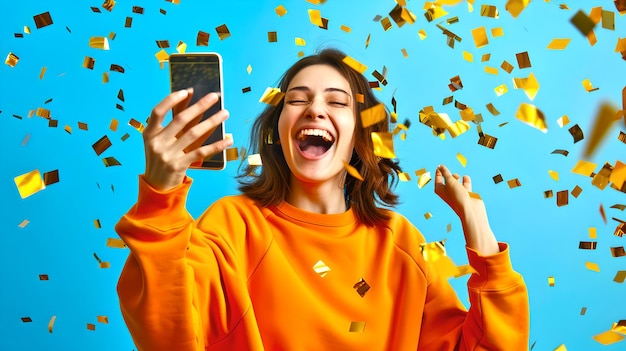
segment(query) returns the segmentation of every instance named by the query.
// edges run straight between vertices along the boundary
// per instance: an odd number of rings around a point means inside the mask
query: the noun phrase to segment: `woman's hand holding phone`
[[[169,95],[153,108],[147,125],[143,132],[146,164],[144,178],[147,183],[159,191],[166,191],[175,187],[183,182],[187,170],[192,163],[224,150],[233,144],[232,139],[227,138],[208,145],[202,145],[202,141],[206,139],[217,126],[228,118],[229,114],[227,110],[223,109],[198,124],[198,117],[212,106],[217,103],[220,97],[215,93],[208,94],[189,107],[188,105],[193,94],[192,88],[174,92]],[[171,122],[163,127],[163,123],[166,115],[172,109],[173,117]]]

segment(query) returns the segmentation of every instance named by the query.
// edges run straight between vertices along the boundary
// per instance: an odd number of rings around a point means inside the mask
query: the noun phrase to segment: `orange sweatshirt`
[[[117,223],[116,229],[131,251],[119,280],[118,289],[122,313],[139,350],[518,350],[528,350],[529,316],[527,291],[521,276],[512,270],[507,245],[500,243],[501,253],[482,258],[475,250],[467,249],[470,263],[479,274],[472,274],[468,283],[471,308],[467,311],[446,279],[438,276],[419,251],[424,237],[408,220],[396,213],[383,225],[368,227],[358,222],[353,211],[329,215],[305,212],[286,203],[273,207],[260,207],[243,195],[222,198],[216,202],[196,221],[186,212],[185,203],[191,181],[188,177],[182,185],[165,193],[150,188],[141,177],[138,203]],[[354,287],[362,278],[370,288],[361,296]]]

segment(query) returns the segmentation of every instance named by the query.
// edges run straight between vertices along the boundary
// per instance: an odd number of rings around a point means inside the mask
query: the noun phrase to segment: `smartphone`
[[[170,78],[171,92],[193,87],[193,94],[189,106],[193,105],[201,98],[211,92],[215,92],[219,94],[220,98],[217,103],[188,125],[184,131],[194,125],[210,117],[222,109],[224,105],[224,101],[222,71],[222,57],[217,53],[212,52],[208,53],[177,53],[169,55]],[[207,157],[192,164],[190,168],[221,170],[225,168],[226,160],[226,155],[225,150],[216,154]],[[189,148],[196,148],[202,145],[207,145],[215,142],[224,139],[224,124],[222,123],[215,128],[213,132],[204,139],[195,144],[189,146]]]

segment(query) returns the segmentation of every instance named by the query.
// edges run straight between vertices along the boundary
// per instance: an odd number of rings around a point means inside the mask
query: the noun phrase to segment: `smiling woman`
[[[490,228],[483,200],[473,195],[470,177],[453,174],[443,165],[437,168],[434,191],[452,208],[462,221],[469,261],[475,271],[468,282],[471,307],[466,309],[447,280],[421,252],[426,239],[405,217],[389,209],[398,199],[391,189],[399,166],[391,160],[374,156],[370,133],[389,131],[386,119],[364,129],[360,120],[361,111],[378,104],[365,78],[344,63],[345,54],[335,50],[325,50],[296,62],[281,79],[280,88],[286,92],[284,100],[261,113],[254,124],[252,140],[264,163],[260,171],[250,166],[241,178],[241,195],[225,197],[213,203],[201,217],[194,221],[184,206],[191,181],[185,174],[192,161],[230,146],[226,140],[187,151],[188,145],[229,116],[224,110],[181,133],[183,128],[218,101],[212,93],[188,107],[190,92],[186,90],[172,93],[154,108],[145,132],[146,172],[140,179],[138,201],[115,227],[131,251],[118,283],[121,310],[135,342],[140,350],[429,350],[460,351],[481,349],[514,351],[528,349],[529,311],[526,287],[521,275],[512,270],[507,243],[498,243]],[[363,181],[346,174],[347,161],[363,175]],[[172,123],[162,126],[165,113],[174,107],[175,113]]]

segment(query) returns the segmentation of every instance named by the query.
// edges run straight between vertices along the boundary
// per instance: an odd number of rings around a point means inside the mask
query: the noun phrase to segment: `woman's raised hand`
[[[143,132],[146,166],[144,177],[145,181],[159,191],[166,191],[182,183],[187,170],[193,162],[222,151],[232,145],[232,139],[227,138],[208,145],[202,145],[202,141],[206,139],[218,125],[227,119],[229,115],[228,110],[221,110],[198,124],[199,117],[219,100],[219,94],[211,93],[201,98],[194,105],[188,106],[193,94],[192,88],[171,93],[157,105],[153,108],[147,125]],[[164,127],[163,123],[166,115],[172,109],[173,116],[172,121]]]

